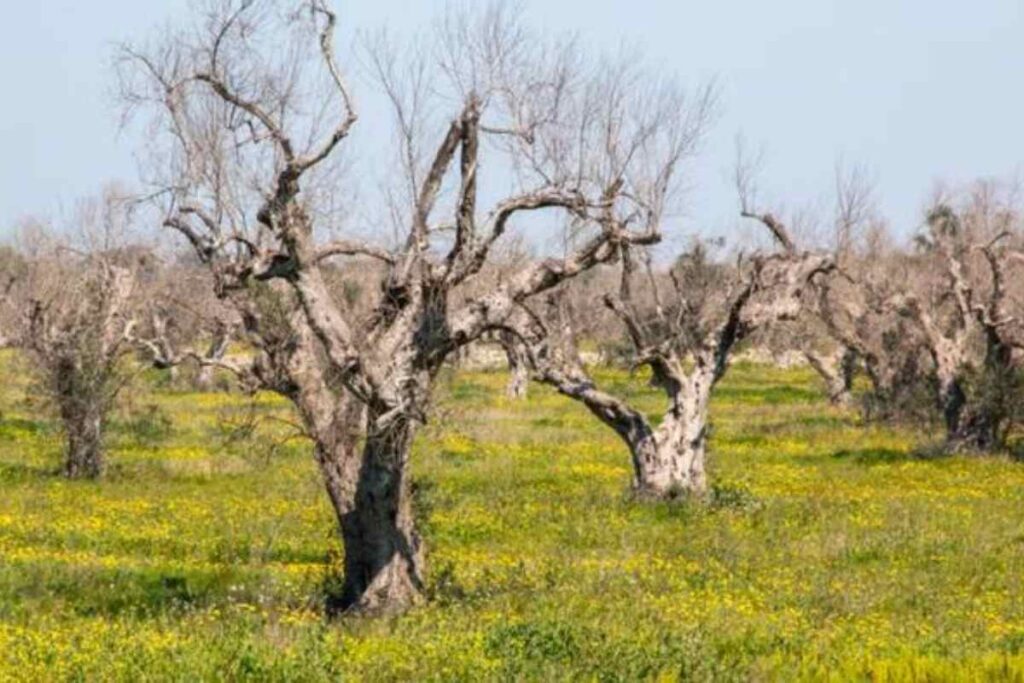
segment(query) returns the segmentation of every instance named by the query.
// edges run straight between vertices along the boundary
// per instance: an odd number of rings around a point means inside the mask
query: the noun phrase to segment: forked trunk
[[[636,491],[642,497],[661,499],[672,499],[686,495],[702,496],[707,492],[706,455],[708,404],[714,380],[711,372],[695,372],[675,387],[672,407],[658,427],[631,444],[636,472]]]
[[[89,411],[71,410],[63,413],[63,422],[66,433],[66,456],[64,468],[65,475],[70,478],[97,478],[102,474],[103,466],[102,437],[102,417]]]
[[[660,440],[653,434],[631,447],[636,465],[635,493],[642,498],[661,500],[670,500],[689,495],[703,496],[707,489],[705,466],[706,445],[702,437],[694,439],[666,439]]]
[[[399,416],[385,429],[370,430],[365,443],[351,510],[344,515],[341,522],[345,551],[345,574],[343,590],[338,607],[341,611],[376,614],[401,612],[416,602],[422,593],[422,555],[419,538],[415,530],[408,472],[409,453],[415,430],[410,423]]]

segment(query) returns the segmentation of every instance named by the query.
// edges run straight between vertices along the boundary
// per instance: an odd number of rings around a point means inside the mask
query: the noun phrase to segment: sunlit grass
[[[525,404],[504,399],[502,374],[460,375],[443,394],[435,419],[417,443],[414,466],[430,560],[430,602],[402,618],[326,625],[317,613],[319,585],[337,564],[338,543],[307,444],[294,439],[286,402],[264,395],[252,409],[244,396],[136,389],[111,427],[109,478],[99,483],[68,482],[58,478],[60,439],[37,401],[26,402],[26,383],[5,355],[0,386],[0,680],[220,679],[307,680],[426,678],[732,679],[873,678],[877,680],[1022,679],[1024,669],[1024,465],[1002,459],[914,458],[924,436],[860,424],[855,415],[827,407],[812,376],[804,371],[738,366],[722,386],[713,407],[712,474],[717,490],[711,505],[638,505],[628,498],[629,462],[621,443],[579,406],[536,386]],[[604,370],[599,378],[656,412],[662,401],[637,378]],[[253,416],[261,417],[255,436],[245,437]]]

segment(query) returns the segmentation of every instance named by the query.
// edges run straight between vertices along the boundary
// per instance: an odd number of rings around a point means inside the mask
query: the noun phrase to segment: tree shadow
[[[948,458],[949,454],[940,448],[926,446],[907,450],[880,447],[857,449],[844,449],[833,452],[831,456],[835,459],[868,466],[904,462],[925,462]]]
[[[0,410],[0,440],[18,440],[26,436],[36,437],[53,433],[54,429],[52,424],[46,420],[36,420],[19,417],[5,416]]]
[[[0,482],[9,483],[23,483],[31,481],[56,479],[63,476],[60,468],[52,465],[29,464],[14,462],[0,461]]]
[[[22,571],[9,573],[0,583],[0,594],[11,598],[8,605],[0,607],[0,616],[18,609],[36,609],[39,605],[60,604],[61,608],[82,616],[113,618],[123,615],[147,618],[199,609],[228,601],[235,603],[254,603],[259,600],[260,582],[251,580],[247,572],[227,567],[220,569],[127,568],[122,566],[113,568],[52,564],[38,572],[27,566]]]
[[[726,386],[716,389],[716,396],[721,400],[726,400],[752,406],[765,405],[775,406],[779,405],[815,403],[821,401],[821,393],[815,389],[794,386],[773,384],[768,386],[761,387],[745,385],[731,386]]]

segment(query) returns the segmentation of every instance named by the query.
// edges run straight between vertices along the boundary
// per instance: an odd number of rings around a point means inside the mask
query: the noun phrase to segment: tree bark
[[[287,378],[276,389],[291,399],[296,406],[314,443],[314,455],[338,524],[344,551],[344,578],[340,592],[327,595],[326,610],[330,618],[350,613],[385,614],[401,612],[416,601],[422,590],[422,553],[414,527],[407,469],[415,425],[402,417],[390,419],[372,413],[349,390],[327,386],[312,331],[302,318],[292,321],[296,344],[287,348],[287,357],[277,359]],[[366,432],[366,438],[360,449],[360,437]]]
[[[226,353],[231,340],[228,330],[222,327],[216,331],[207,350],[205,357],[206,361],[221,361]],[[200,391],[209,391],[212,386],[215,368],[213,364],[203,363],[199,368],[194,381],[194,387]]]
[[[657,428],[631,448],[634,452],[634,460],[637,471],[637,491],[640,496],[658,499],[671,499],[686,495],[703,496],[707,490],[706,465],[706,448],[709,399],[715,380],[713,367],[709,364],[703,364],[688,375],[674,375],[666,379],[665,387],[672,397],[672,405]]]
[[[423,560],[420,541],[414,525],[410,483],[407,470],[410,449],[415,431],[413,425],[400,416],[386,427],[371,429],[364,446],[351,508],[340,520],[345,549],[345,579],[340,601],[331,606],[336,611],[381,614],[399,613],[417,602],[422,592]]]
[[[527,398],[529,379],[529,368],[524,354],[511,346],[505,344],[505,351],[509,369],[509,377],[506,389],[507,397],[514,400],[519,400]]]
[[[982,406],[972,404],[957,377],[940,377],[940,397],[943,416],[946,427],[946,450],[951,453],[978,453],[989,452],[995,448],[999,442],[997,421],[993,415]]]
[[[825,381],[830,404],[840,406],[849,406],[852,402],[852,385],[856,359],[855,353],[847,348],[841,348],[831,354],[820,354],[812,350],[805,351],[804,355],[810,365]]]
[[[89,478],[98,478],[103,472],[102,431],[102,418],[91,411],[70,409],[63,412],[63,422],[66,433],[66,454],[64,468],[65,476],[72,479]]]
[[[963,354],[957,354],[940,344],[936,344],[932,354],[936,364],[940,406],[946,428],[946,450],[952,453],[973,452],[986,452],[992,450],[997,442],[997,429],[993,416],[987,413],[982,406],[972,405],[964,388],[962,376]],[[950,344],[950,348],[961,349]]]
[[[669,427],[666,434],[660,435],[656,432],[634,444],[630,444],[636,470],[635,491],[640,498],[659,500],[670,500],[687,495],[703,496],[708,491],[705,469],[706,443],[704,436],[706,424],[680,422]]]

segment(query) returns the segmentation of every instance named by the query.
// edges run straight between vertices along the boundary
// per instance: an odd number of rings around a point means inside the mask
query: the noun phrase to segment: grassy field
[[[639,505],[628,500],[628,456],[616,438],[578,406],[537,387],[526,404],[505,401],[502,374],[461,375],[446,386],[436,421],[417,442],[414,467],[429,558],[430,602],[402,618],[325,624],[317,611],[320,593],[338,565],[338,543],[307,443],[292,438],[287,406],[275,397],[185,393],[154,387],[134,390],[110,431],[110,477],[99,483],[72,483],[55,476],[61,443],[40,405],[26,399],[26,385],[12,356],[2,356],[0,393],[0,680],[377,680],[404,679],[1023,680],[1024,667],[1024,465],[998,459],[923,459],[912,456],[920,444],[909,432],[861,426],[854,415],[829,408],[807,372],[738,366],[718,392],[713,408],[712,475],[717,487],[711,505]],[[659,397],[622,373],[604,376],[656,410]]]

